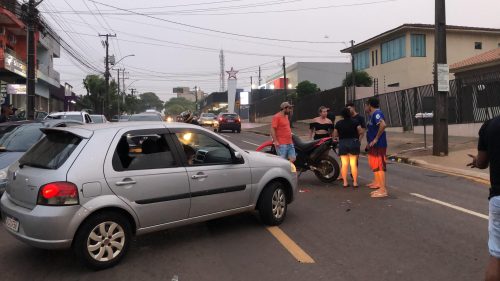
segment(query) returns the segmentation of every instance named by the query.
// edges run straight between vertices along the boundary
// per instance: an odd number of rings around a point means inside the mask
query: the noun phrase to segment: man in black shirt
[[[486,273],[486,281],[500,280],[500,116],[487,121],[483,124],[479,132],[478,151],[477,156],[469,155],[473,161],[467,165],[473,168],[486,169],[489,165],[490,169],[490,179],[491,185],[489,199],[489,239],[488,244],[490,255],[490,259]]]

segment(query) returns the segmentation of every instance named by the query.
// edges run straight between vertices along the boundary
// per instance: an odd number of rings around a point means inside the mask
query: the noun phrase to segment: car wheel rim
[[[98,225],[91,231],[87,240],[87,250],[91,257],[95,260],[101,262],[105,262],[110,261],[117,257],[122,251],[124,247],[125,243],[125,233],[122,227],[118,223],[107,221],[109,222],[104,222]]]
[[[327,179],[332,178],[335,170],[332,163],[331,162],[326,160],[322,160],[321,162],[320,160],[319,170],[322,176]]]
[[[272,202],[272,206],[273,214],[276,219],[281,219],[283,216],[285,212],[286,204],[286,196],[282,189],[278,189],[273,193]]]

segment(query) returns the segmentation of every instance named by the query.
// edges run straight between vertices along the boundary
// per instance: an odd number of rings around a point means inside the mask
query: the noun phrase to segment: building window
[[[475,42],[475,49],[477,50],[481,50],[482,48],[482,42]]]
[[[406,45],[405,36],[403,36],[392,40],[382,43],[381,48],[381,60],[382,64],[402,58],[406,56]]]
[[[411,37],[411,56],[414,57],[425,57],[426,55],[426,38],[424,34],[412,34]]]
[[[375,64],[378,65],[378,50],[379,49],[375,50]]]
[[[372,60],[372,66],[376,65],[375,64],[375,52],[373,51],[371,52]]]
[[[365,50],[354,54],[354,60],[355,70],[362,70],[368,68],[369,68],[369,50]]]

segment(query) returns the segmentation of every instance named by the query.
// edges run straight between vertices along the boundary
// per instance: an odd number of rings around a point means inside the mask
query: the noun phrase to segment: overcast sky
[[[142,93],[150,91],[157,93],[162,100],[172,97],[172,87],[182,86],[193,88],[197,86],[207,92],[217,91],[219,87],[219,49],[225,49],[225,68],[244,69],[238,76],[238,87],[249,89],[251,76],[257,77],[258,64],[262,65],[262,79],[280,70],[281,56],[287,56],[287,65],[299,61],[333,61],[346,62],[350,59],[339,51],[347,46],[343,43],[352,40],[359,42],[405,23],[421,23],[432,24],[434,20],[434,0],[397,0],[393,1],[373,0],[161,0],[138,1],[120,0],[46,0],[39,6],[43,16],[60,36],[96,67],[104,70],[103,59],[105,52],[98,34],[116,34],[118,38],[110,40],[110,54],[114,54],[117,60],[132,53],[136,56],[126,58],[118,66],[128,72],[126,84]],[[500,0],[448,0],[447,5],[447,24],[454,25],[500,28]],[[61,74],[61,83],[68,82],[74,86],[74,91],[79,94],[85,93],[82,83],[83,78],[92,72],[76,63],[61,49],[61,58],[55,60],[55,67]],[[321,42],[317,43],[288,42],[256,39],[250,37],[262,37],[283,40]],[[202,29],[207,29],[250,36],[246,37],[219,33]],[[111,73],[116,78],[116,70]]]

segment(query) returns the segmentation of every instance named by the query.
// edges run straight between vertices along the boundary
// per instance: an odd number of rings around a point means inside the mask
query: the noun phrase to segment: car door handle
[[[116,186],[120,186],[131,185],[136,184],[136,181],[135,181],[131,179],[125,179],[122,181],[116,182],[115,184]]]
[[[202,174],[199,174],[191,176],[192,179],[199,179],[208,178],[208,175]]]

